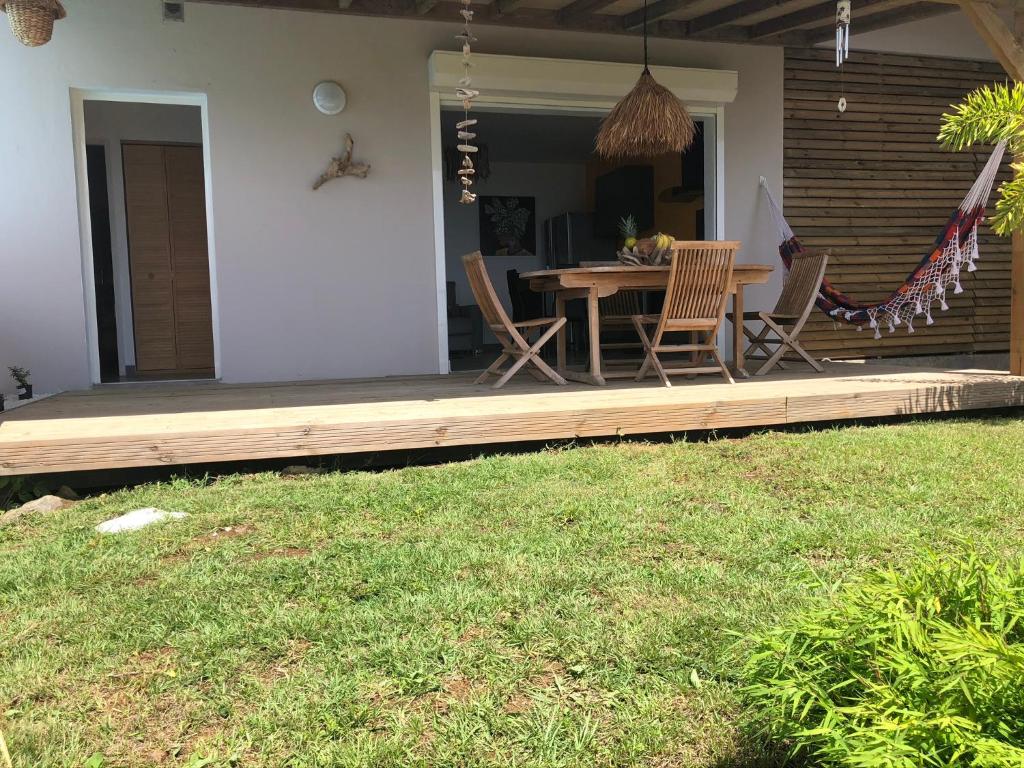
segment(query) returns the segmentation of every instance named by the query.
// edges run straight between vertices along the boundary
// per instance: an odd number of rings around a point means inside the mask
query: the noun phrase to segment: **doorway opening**
[[[101,383],[215,378],[216,374],[212,273],[209,243],[204,115],[200,105],[112,100],[84,97],[81,101],[80,149],[83,145],[88,207],[88,237],[84,237],[88,298],[94,309],[93,379]]]
[[[528,320],[552,311],[519,275],[533,270],[567,268],[586,262],[615,262],[624,239],[619,226],[628,217],[635,222],[636,236],[642,238],[665,232],[682,241],[717,238],[717,123],[715,114],[694,115],[699,137],[688,151],[644,160],[608,162],[594,155],[594,142],[605,112],[498,108],[482,109],[479,118],[474,192],[479,195],[476,205],[460,205],[458,172],[461,158],[455,145],[456,124],[464,115],[458,108],[441,107],[439,128],[442,142],[444,243],[448,361],[450,371],[476,370],[491,363],[500,347],[482,319],[462,264],[463,255],[480,249],[497,295],[514,321]],[[569,354],[582,362],[586,355],[585,308],[581,299],[567,306]],[[634,340],[628,330],[609,340],[628,348]],[[658,295],[641,297],[651,312],[660,306]]]

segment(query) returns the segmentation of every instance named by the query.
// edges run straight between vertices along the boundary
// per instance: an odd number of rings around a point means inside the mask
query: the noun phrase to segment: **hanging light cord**
[[[650,75],[648,49],[648,4],[647,0],[644,0],[643,9],[643,33],[644,55],[644,72]]]

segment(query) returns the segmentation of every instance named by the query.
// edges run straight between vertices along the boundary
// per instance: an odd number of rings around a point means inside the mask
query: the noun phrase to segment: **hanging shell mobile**
[[[478,121],[469,117],[473,102],[480,92],[472,87],[471,67],[472,42],[476,42],[471,29],[474,13],[471,7],[472,0],[460,0],[463,7],[459,10],[464,22],[463,30],[457,37],[462,43],[463,65],[464,73],[458,84],[456,95],[461,100],[464,110],[464,118],[456,124],[458,143],[457,149],[463,157],[458,175],[462,188],[459,203],[470,205],[476,202],[478,196],[471,191],[476,173],[473,157],[479,150],[472,141],[477,137],[474,128]]]

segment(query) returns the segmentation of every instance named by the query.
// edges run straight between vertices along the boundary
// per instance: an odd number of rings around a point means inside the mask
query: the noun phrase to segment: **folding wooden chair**
[[[741,244],[735,241],[674,242],[672,262],[661,315],[635,315],[632,320],[645,349],[646,357],[635,379],[641,381],[652,367],[665,386],[671,386],[668,376],[676,374],[720,373],[728,383],[735,383],[718,350],[717,335],[724,318],[736,254]],[[667,370],[658,356],[663,353],[676,353],[691,352],[689,365]],[[688,332],[694,335],[694,340],[685,344],[664,344],[665,333]],[[712,367],[704,364],[709,355],[716,364]],[[653,336],[648,334],[647,326],[655,326]]]
[[[640,361],[638,353],[643,349],[639,339],[632,340],[634,329],[632,317],[643,313],[643,297],[641,292],[632,290],[621,290],[610,296],[598,300],[601,337],[600,349],[602,360],[602,369],[605,370],[609,364],[615,366],[630,366],[634,371]],[[610,361],[606,356],[607,352],[614,351],[620,354],[628,350],[633,350],[629,357],[613,357]],[[620,334],[618,341],[606,341],[609,333]],[[632,370],[624,375],[631,375]]]
[[[546,363],[540,356],[541,349],[566,323],[565,318],[538,318],[515,323],[510,320],[494,289],[480,251],[463,256],[463,261],[473,293],[486,323],[502,345],[503,351],[496,361],[476,379],[475,383],[485,382],[491,375],[498,375],[499,379],[494,383],[493,388],[500,388],[525,365],[533,377],[543,382],[546,378],[565,386],[566,380]],[[515,361],[503,372],[501,366],[510,358]],[[531,344],[528,339],[533,332],[540,333],[539,337]]]
[[[781,294],[775,308],[770,312],[745,312],[742,320],[760,321],[764,326],[756,333],[744,323],[743,331],[750,343],[746,359],[766,361],[754,375],[763,375],[776,366],[785,367],[783,360],[788,350],[796,354],[790,360],[804,360],[818,373],[824,370],[820,363],[807,353],[798,342],[797,338],[813,309],[826,269],[829,256],[829,251],[815,251],[795,255]],[[737,321],[730,313],[730,320]]]

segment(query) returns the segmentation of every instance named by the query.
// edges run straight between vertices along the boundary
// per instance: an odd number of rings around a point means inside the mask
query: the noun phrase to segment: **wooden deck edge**
[[[769,394],[741,399],[691,403],[613,404],[531,412],[472,414],[456,416],[414,418],[320,424],[296,423],[290,426],[89,438],[11,442],[0,445],[0,476],[286,458],[538,441],[607,437],[763,426],[989,409],[1024,405],[1024,378],[1002,377],[940,383],[933,380],[880,382],[883,386],[813,394]]]
[[[996,380],[969,381],[953,383],[922,382],[915,389],[863,391],[831,395],[825,398],[813,395],[790,396],[787,401],[787,424],[820,421],[919,415],[1003,408],[1024,405],[1024,379],[1006,377]]]
[[[786,423],[785,397],[663,405],[583,408],[556,412],[542,411],[534,416],[502,413],[433,419],[325,424],[297,424],[293,427],[150,436],[10,443],[0,448],[0,476],[104,469],[266,459],[553,440],[645,434]]]

